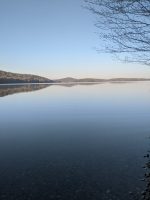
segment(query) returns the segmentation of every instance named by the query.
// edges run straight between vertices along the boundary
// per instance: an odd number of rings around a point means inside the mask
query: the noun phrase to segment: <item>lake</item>
[[[145,170],[141,167],[146,163],[144,156],[150,148],[150,82],[127,82],[125,83],[109,83],[77,85],[72,84],[68,85],[1,85],[0,88],[0,200],[46,200],[50,199],[59,200],[124,200],[133,199],[131,192],[138,196],[145,187],[145,183],[140,180],[144,177]]]

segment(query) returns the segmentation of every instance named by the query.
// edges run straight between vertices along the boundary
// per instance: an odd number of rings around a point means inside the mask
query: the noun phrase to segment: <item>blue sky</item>
[[[103,45],[103,41],[99,40],[98,35],[95,33],[98,31],[94,26],[96,19],[90,12],[82,8],[84,4],[83,0],[6,0],[0,0],[0,69],[14,72],[25,73],[32,73],[52,78],[56,78],[68,76],[79,77],[97,77],[101,78],[118,77],[150,77],[150,67],[134,64],[125,64],[120,62],[109,54],[98,54],[94,48]]]

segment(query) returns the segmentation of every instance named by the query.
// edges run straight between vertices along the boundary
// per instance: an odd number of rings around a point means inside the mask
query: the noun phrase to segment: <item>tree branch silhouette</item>
[[[99,51],[102,52],[112,53],[119,54],[120,58],[123,58],[125,61],[141,63],[141,64],[150,65],[150,0],[84,0],[86,3],[86,8],[88,9],[97,16],[97,23],[95,24],[99,31],[100,38],[105,41],[105,49],[100,48]]]

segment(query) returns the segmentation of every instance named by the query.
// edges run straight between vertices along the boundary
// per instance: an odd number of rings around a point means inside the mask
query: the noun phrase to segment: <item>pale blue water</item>
[[[0,190],[0,199],[17,200],[45,200],[49,199],[74,200],[103,200],[107,199],[118,200],[125,200],[130,199],[129,192],[139,193],[144,188],[144,184],[140,180],[144,175],[144,171],[142,167],[145,161],[143,157],[149,148],[150,124],[150,82],[137,82],[133,83],[109,83],[93,85],[78,85],[69,87],[58,85],[51,85],[36,91],[20,93],[15,93],[14,86],[0,86]],[[21,91],[21,86],[17,86]]]

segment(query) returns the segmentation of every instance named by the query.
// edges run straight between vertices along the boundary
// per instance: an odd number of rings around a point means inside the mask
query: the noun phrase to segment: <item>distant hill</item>
[[[54,80],[55,83],[93,83],[108,82],[120,82],[135,81],[150,81],[150,79],[140,78],[119,78],[105,79],[89,78],[76,79],[71,77],[66,77],[68,78],[65,78]]]
[[[87,83],[90,82],[88,83],[92,82],[90,83],[94,82],[92,83],[97,82],[103,82],[108,80],[104,79],[100,79],[92,78],[88,78],[76,79],[71,77],[67,77],[65,78],[54,80],[54,81],[58,83]]]
[[[52,83],[53,81],[49,79],[39,76],[35,75],[25,74],[14,73],[2,71],[0,69],[0,84],[15,83]]]
[[[114,82],[118,82],[123,81],[121,82],[125,81],[127,82],[128,81],[150,81],[150,79],[146,78],[111,78],[113,79],[108,79],[109,82],[112,82],[110,81]]]
[[[78,81],[77,80],[77,79],[70,77],[65,77],[67,78],[58,79],[54,80],[54,82],[61,83],[70,83]]]
[[[119,82],[136,81],[150,81],[150,79],[140,78],[119,78],[105,79],[89,78],[75,79],[77,78],[67,77],[65,78],[52,80],[50,79],[35,75],[28,74],[24,74],[14,73],[2,71],[0,69],[0,84],[5,84],[22,83],[47,83],[60,84],[64,84],[75,83],[73,84],[80,83],[92,83],[109,82]]]

